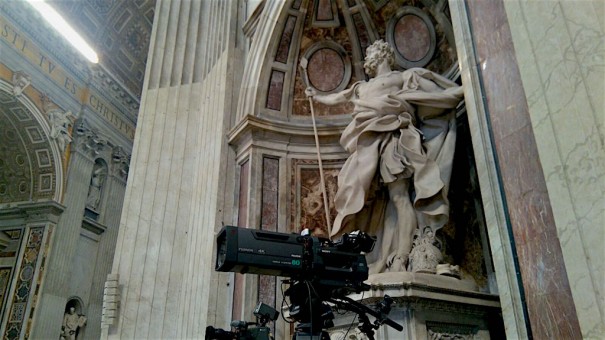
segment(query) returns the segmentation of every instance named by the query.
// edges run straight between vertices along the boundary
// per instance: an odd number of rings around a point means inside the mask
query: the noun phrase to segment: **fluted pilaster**
[[[73,148],[68,173],[67,187],[63,204],[67,207],[58,222],[51,249],[45,280],[40,296],[39,307],[36,311],[37,318],[32,330],[32,338],[46,339],[59,338],[64,309],[68,296],[68,287],[65,283],[65,278],[70,276],[71,268],[79,237],[91,175],[94,164],[94,154],[98,149],[94,147],[85,147],[91,144],[90,136],[79,136]]]
[[[100,239],[98,251],[95,271],[93,279],[88,311],[89,318],[87,323],[86,337],[92,339],[99,339],[101,335],[101,322],[104,285],[107,275],[111,270],[116,245],[123,202],[123,199],[126,187],[127,163],[127,156],[119,149],[114,151],[109,176],[106,183],[107,187],[106,192],[111,193],[105,204],[101,222],[107,228]]]
[[[219,196],[225,194],[220,189],[225,180],[221,173],[222,155],[227,147],[225,139],[227,119],[231,113],[231,94],[226,86],[233,55],[234,40],[230,31],[231,22],[236,19],[237,1],[158,1],[142,101],[119,233],[112,274],[119,274],[120,300],[119,313],[116,324],[103,331],[102,337],[121,338],[203,338],[207,314],[214,228],[219,223],[218,206]]]

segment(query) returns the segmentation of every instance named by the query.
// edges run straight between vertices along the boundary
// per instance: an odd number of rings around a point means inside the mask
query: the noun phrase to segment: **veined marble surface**
[[[604,6],[602,1],[504,1],[513,37],[515,50],[529,107],[533,127],[544,173],[569,280],[583,336],[587,338],[600,338],[605,335],[605,287],[603,280],[605,273],[603,242],[605,238],[605,160],[604,137],[605,49]]]

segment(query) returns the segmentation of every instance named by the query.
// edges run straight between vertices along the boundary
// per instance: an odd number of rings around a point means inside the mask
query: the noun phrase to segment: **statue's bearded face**
[[[366,53],[366,56],[364,64],[364,69],[367,75],[371,77],[373,77],[376,75],[376,71],[378,66],[384,59],[377,50],[373,49],[368,49]]]
[[[386,43],[380,40],[369,46],[366,50],[366,55],[364,65],[365,72],[371,77],[376,76],[377,70],[380,65],[384,62],[388,63],[388,65],[391,69],[393,67],[395,62],[394,57],[394,53],[391,47]]]

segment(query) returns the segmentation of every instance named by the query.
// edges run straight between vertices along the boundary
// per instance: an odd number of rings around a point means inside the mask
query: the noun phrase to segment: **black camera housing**
[[[362,282],[368,278],[368,267],[363,251],[371,251],[376,239],[363,233],[344,236],[339,243],[334,243],[328,240],[315,237],[281,233],[230,226],[224,226],[217,236],[217,245],[216,270],[226,272],[250,273],[275,276],[292,277],[299,279],[313,278],[323,280],[336,281],[335,285],[346,282]]]

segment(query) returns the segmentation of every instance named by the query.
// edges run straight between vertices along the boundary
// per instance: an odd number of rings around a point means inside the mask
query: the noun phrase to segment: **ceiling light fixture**
[[[43,0],[25,0],[31,5],[40,13],[45,20],[46,20],[62,35],[80,52],[92,63],[98,63],[98,59],[97,55],[90,45],[88,45],[84,39],[68,24],[62,16]]]

